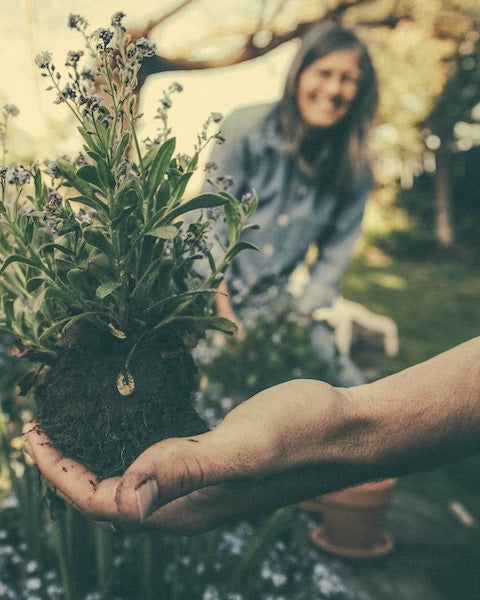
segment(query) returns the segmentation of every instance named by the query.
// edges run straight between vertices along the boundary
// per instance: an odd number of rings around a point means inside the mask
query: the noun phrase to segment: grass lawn
[[[386,372],[415,364],[480,334],[480,267],[453,261],[419,262],[393,261],[378,267],[366,258],[356,258],[351,264],[344,280],[343,291],[345,297],[362,303],[375,312],[386,314],[397,322],[400,340],[400,353],[390,365],[386,362],[382,367]]]
[[[380,351],[363,353],[358,346],[354,351],[355,360],[372,372],[373,379],[427,359],[434,355],[480,334],[480,266],[453,261],[418,262],[369,260],[368,256],[355,258],[351,264],[344,280],[343,293],[345,297],[360,302],[376,312],[385,314],[393,318],[397,323],[400,341],[399,355],[393,359],[387,359]],[[469,543],[472,552],[480,562],[480,457],[475,457],[427,472],[401,478],[399,485],[404,489],[415,491],[447,506],[454,501],[460,502],[475,519],[477,526],[472,528]],[[468,597],[468,585],[478,585],[478,576],[471,572],[472,582],[465,581],[466,591],[462,597]]]

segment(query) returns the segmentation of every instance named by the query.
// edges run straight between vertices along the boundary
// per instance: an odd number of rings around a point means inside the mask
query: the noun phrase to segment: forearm
[[[272,471],[286,469],[307,469],[315,479],[318,493],[366,480],[399,475],[431,468],[447,461],[454,461],[480,451],[480,338],[476,338],[425,362],[375,382],[348,389],[336,389],[320,381],[300,380],[272,388],[258,395],[258,421],[268,423],[268,431],[264,434],[268,440],[271,432],[276,432],[269,441],[271,454],[270,463]],[[274,398],[279,410],[272,412],[272,402]],[[262,404],[266,413],[262,419]]]
[[[363,425],[352,437],[351,442],[360,444],[362,469],[374,477],[398,475],[431,468],[448,461],[454,461],[480,451],[480,338],[475,338],[425,362],[375,382],[342,391],[351,404],[352,411]]]
[[[228,285],[225,280],[222,280],[218,287],[218,291],[214,299],[214,304],[217,315],[228,317],[234,314],[229,294],[229,290]]]

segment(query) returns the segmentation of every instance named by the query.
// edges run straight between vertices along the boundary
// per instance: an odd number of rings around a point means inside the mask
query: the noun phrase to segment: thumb
[[[213,431],[201,435],[184,438],[170,438],[153,445],[141,454],[124,473],[118,486],[115,499],[120,515],[142,522],[159,507],[177,498],[214,483],[221,477],[220,468]]]

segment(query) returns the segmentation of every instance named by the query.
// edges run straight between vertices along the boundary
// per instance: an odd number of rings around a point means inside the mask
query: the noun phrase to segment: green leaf
[[[94,247],[98,248],[104,252],[109,256],[113,258],[115,257],[115,251],[113,246],[107,238],[103,235],[99,229],[93,226],[87,226],[82,230],[83,236],[86,242]]]
[[[188,165],[188,170],[190,171],[194,171],[196,168],[198,163],[199,157],[199,152],[197,151],[194,155],[192,159]]]
[[[35,197],[38,199],[42,197],[43,186],[42,177],[40,169],[36,169],[34,176],[34,181]]]
[[[129,132],[124,132],[122,135],[118,145],[115,151],[112,162],[113,164],[117,164],[123,155],[126,149],[130,142],[131,137]]]
[[[159,147],[153,159],[146,181],[146,195],[149,196],[155,191],[162,182],[171,160],[175,149],[176,142],[175,138],[170,138]]]
[[[156,227],[145,233],[145,235],[156,237],[162,239],[167,239],[165,240],[173,239],[178,233],[178,229],[173,225],[166,225],[164,226]]]
[[[75,293],[64,288],[46,286],[45,290],[46,290],[45,298],[59,299],[63,300],[70,305],[72,304],[77,305],[78,301],[82,297]]]
[[[147,311],[147,315],[150,321],[160,314],[166,315],[167,314],[173,314],[179,306],[185,303],[185,301],[195,297],[204,296],[210,297],[218,291],[213,288],[212,289],[194,290],[188,291],[183,293],[165,297],[149,307]]]
[[[25,288],[28,293],[32,293],[34,291],[45,281],[43,278],[39,277],[33,277],[27,280]]]
[[[161,220],[161,224],[167,223],[172,221],[182,214],[195,210],[205,208],[210,208],[225,205],[227,201],[218,194],[204,193],[182,204],[165,215]]]
[[[44,288],[37,296],[34,301],[32,308],[32,309],[34,313],[38,313],[40,310],[42,306],[45,296],[46,292]]]
[[[78,130],[82,136],[87,145],[90,150],[94,151],[97,155],[97,156],[101,156],[101,150],[99,146],[94,142],[92,134],[86,130],[83,126],[78,126]]]
[[[118,282],[107,282],[102,284],[97,288],[96,292],[97,298],[98,296],[101,300],[102,299],[109,295],[121,286],[121,282],[116,281]]]
[[[11,247],[9,242],[2,229],[1,227],[0,230],[0,252],[3,254],[10,254],[11,252]],[[1,201],[0,205],[2,205]]]
[[[225,261],[230,261],[242,251],[245,250],[250,249],[258,251],[258,248],[254,245],[248,242],[239,242],[233,246],[228,252],[225,256]]]
[[[127,219],[130,214],[141,205],[141,188],[133,182],[131,182],[130,186],[117,194],[115,203],[114,212],[112,210],[112,225],[116,226]]]
[[[65,254],[72,256],[76,255],[75,254],[73,250],[63,245],[56,243],[46,243],[48,244],[44,244],[38,248],[39,253],[40,252],[45,251],[49,252],[55,249],[56,249]]]
[[[94,191],[90,183],[86,181],[82,178],[77,175],[75,166],[71,163],[64,161],[58,161],[57,166],[59,170],[61,175],[76,189],[83,195],[90,197],[94,197]]]
[[[78,168],[77,175],[86,181],[100,188],[101,188],[101,181],[98,175],[97,169],[92,165],[85,165]]]
[[[169,320],[169,323],[174,321],[177,326],[187,328],[195,326],[205,329],[209,329],[218,330],[227,333],[235,333],[238,328],[234,322],[222,317],[212,316],[199,317],[193,316],[189,317],[185,316],[176,316]]]
[[[240,219],[237,212],[235,207],[229,202],[224,208],[228,237],[231,242],[236,242],[238,235],[238,227]]]
[[[9,265],[16,262],[21,263],[27,265],[44,272],[47,272],[47,269],[41,265],[25,257],[18,255],[9,255],[5,260],[2,265],[0,269],[0,276]]]
[[[34,230],[34,222],[30,219],[29,218],[27,222],[25,225],[24,232],[24,237],[25,243],[28,247],[31,243],[33,238]]]
[[[5,316],[7,323],[11,323],[14,319],[14,310],[13,305],[14,301],[11,297],[10,299],[6,294],[2,296],[1,305],[2,311]]]
[[[94,293],[88,282],[85,273],[83,269],[77,268],[72,268],[67,272],[66,277],[70,285],[75,293],[84,296],[89,297]]]
[[[167,180],[163,180],[155,195],[155,202],[153,208],[155,212],[159,211],[162,208],[167,205],[170,198],[171,191],[170,190],[170,185]]]
[[[108,214],[108,208],[105,203],[104,203],[95,196],[89,197],[81,195],[82,196],[78,196],[69,198],[69,202],[77,202],[90,207],[93,208],[100,213],[104,214]]]
[[[86,154],[95,161],[95,163],[102,159],[102,155],[99,152],[101,151],[96,151],[85,149],[86,150]]]
[[[102,282],[111,281],[116,275],[116,271],[112,259],[108,256],[104,254],[97,254],[88,260],[86,269],[87,273],[97,281]]]
[[[115,186],[115,179],[111,171],[108,167],[106,163],[103,159],[97,160],[97,165],[96,170],[97,168],[98,175],[104,187],[113,189]]]
[[[179,199],[183,196],[187,185],[193,174],[192,172],[188,172],[181,175],[176,184],[173,190],[172,194],[174,198]]]

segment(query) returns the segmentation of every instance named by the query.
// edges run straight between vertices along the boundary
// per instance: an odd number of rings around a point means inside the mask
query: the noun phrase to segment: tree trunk
[[[440,150],[437,155],[437,166],[435,182],[435,230],[436,236],[440,244],[445,248],[450,248],[454,245],[455,239],[451,215],[451,186],[448,159],[449,155],[448,152]]]

